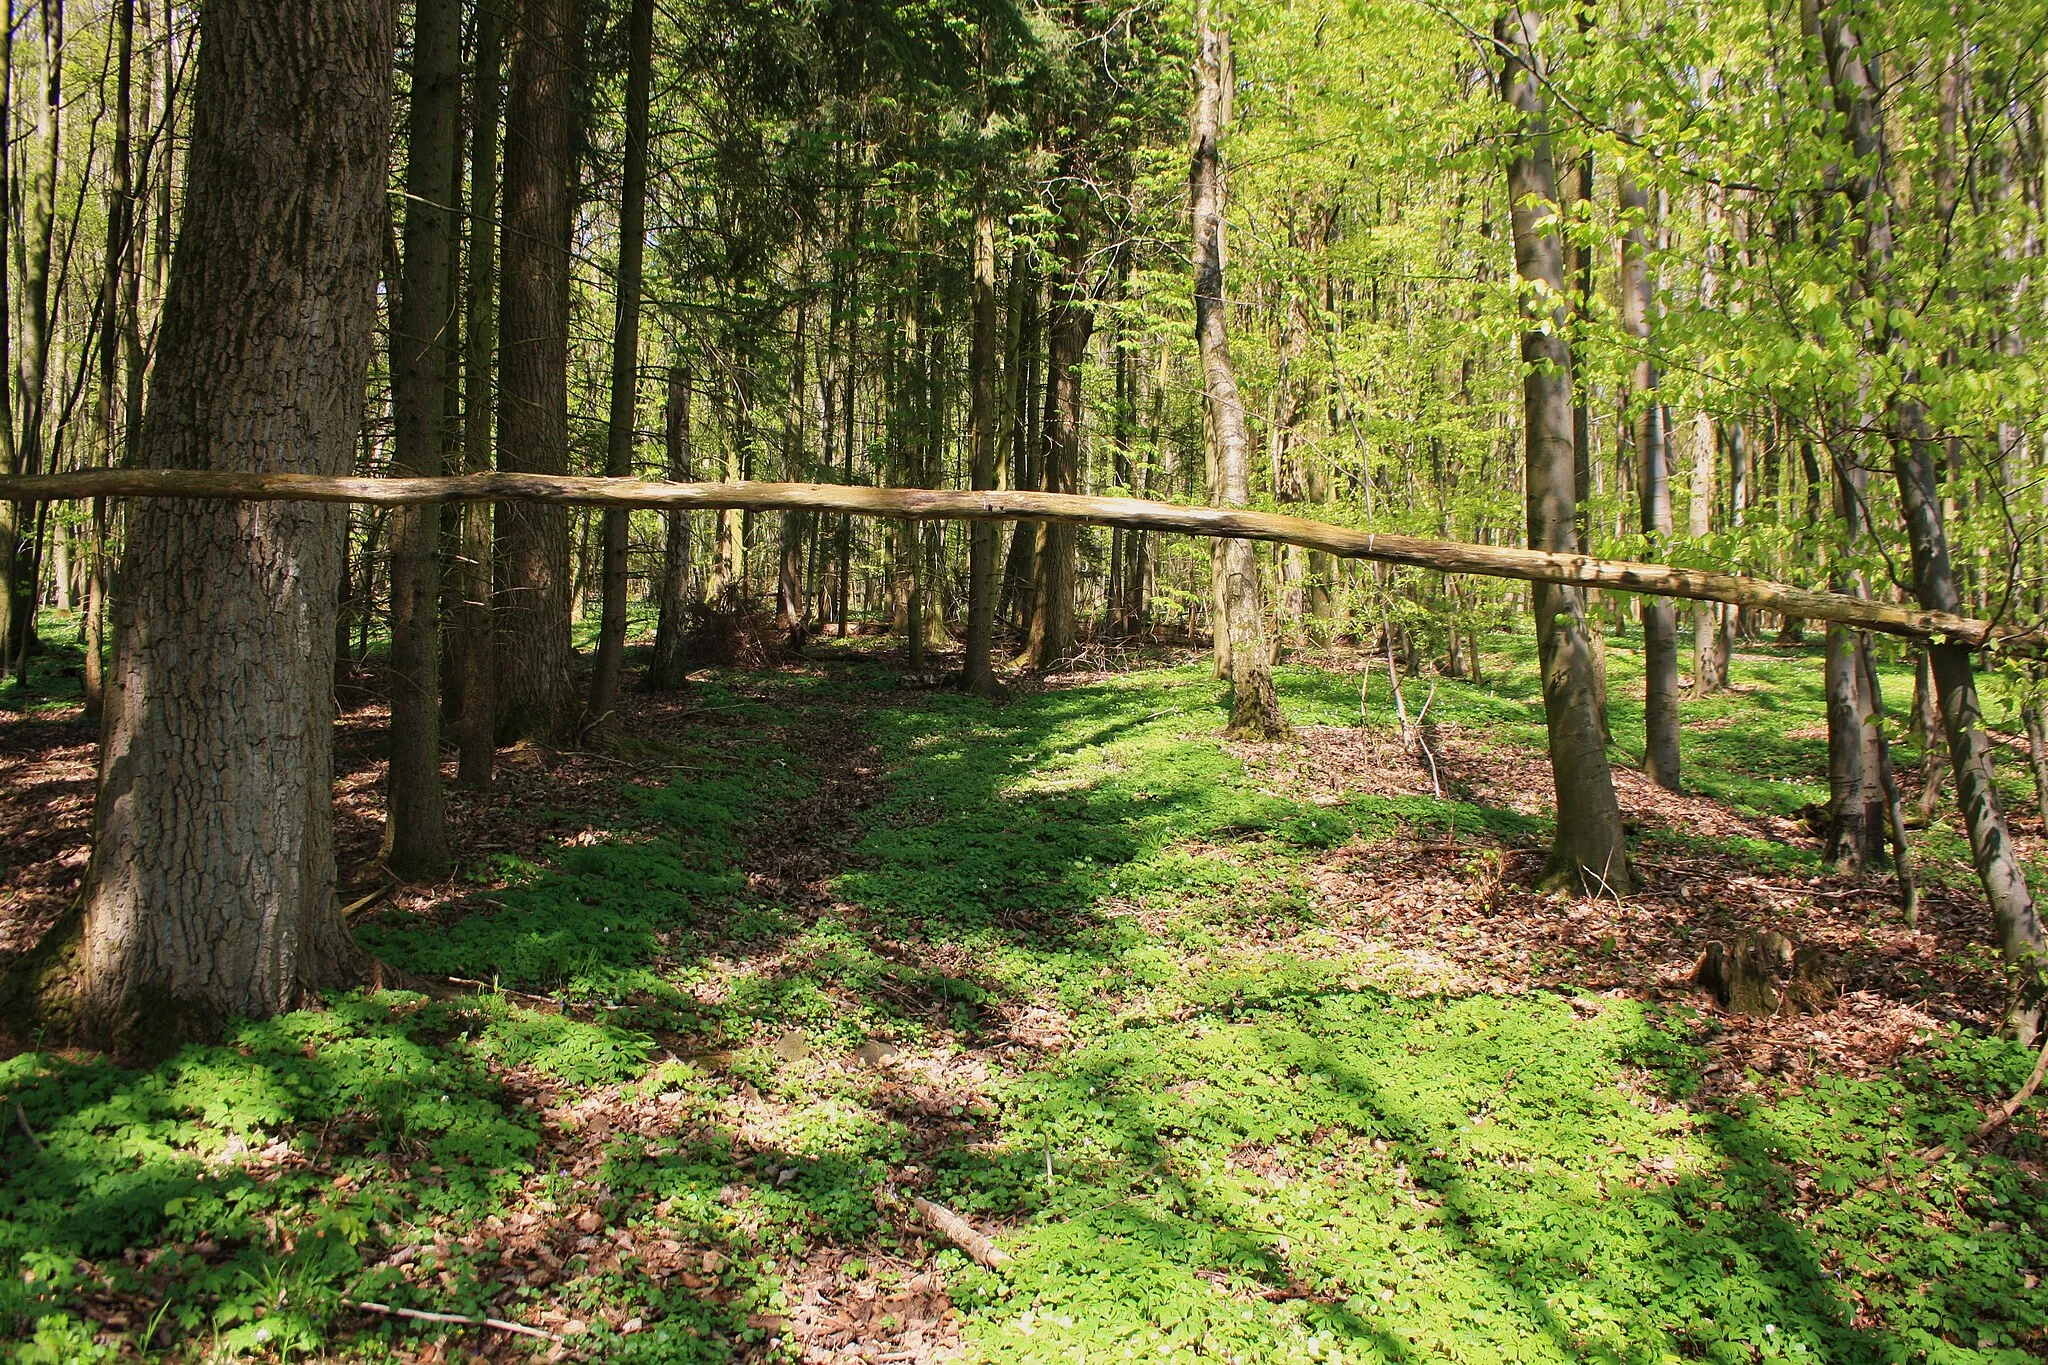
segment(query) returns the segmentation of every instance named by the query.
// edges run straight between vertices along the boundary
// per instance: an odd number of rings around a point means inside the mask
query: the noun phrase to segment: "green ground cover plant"
[[[484,980],[496,989],[346,995],[142,1070],[36,1051],[1,1062],[0,1244],[20,1269],[0,1282],[0,1324],[18,1360],[410,1359],[441,1335],[513,1353],[549,1344],[362,1314],[358,1300],[535,1323],[582,1359],[803,1359],[807,1290],[894,1293],[934,1275],[951,1300],[930,1340],[986,1360],[2025,1362],[2048,1346],[2041,1138],[2028,1117],[1995,1143],[1971,1142],[1982,1105],[2017,1088],[2033,1059],[1966,1022],[1933,1023],[1875,1073],[1750,1074],[1739,1094],[1703,1082],[1730,1025],[1682,990],[1464,989],[1323,887],[1344,866],[1398,879],[1420,850],[1453,840],[1476,873],[1543,845],[1544,822],[1483,798],[1298,793],[1263,782],[1219,737],[1225,693],[1204,665],[1165,661],[989,702],[899,685],[891,663],[866,648],[829,649],[804,673],[729,676],[696,687],[686,723],[621,745],[603,809],[535,813],[526,851],[474,859],[434,905],[379,913],[358,931],[365,948],[423,980]],[[1824,742],[1792,735],[1820,714],[1810,654],[1742,655],[1736,698],[1687,704],[1689,772],[1728,807],[1782,817],[1814,797]],[[1510,651],[1483,684],[1440,681],[1433,715],[1494,745],[1534,746],[1541,722]],[[992,1231],[1014,1260],[989,1271],[909,1222],[876,1191],[917,1190]],[[1357,676],[1295,665],[1280,690],[1297,727],[1358,725]],[[1809,877],[1811,855],[1778,845],[1646,829],[1639,844],[1727,858],[1757,876]],[[831,856],[801,887],[759,873],[796,830]],[[1392,725],[1381,676],[1364,720]]]

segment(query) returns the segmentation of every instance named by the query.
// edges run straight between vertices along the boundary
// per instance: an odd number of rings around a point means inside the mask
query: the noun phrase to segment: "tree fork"
[[[2048,657],[2048,631],[1804,588],[1748,576],[1658,564],[1364,531],[1318,520],[1253,511],[1057,493],[889,488],[762,482],[689,483],[501,472],[433,478],[388,478],[232,471],[119,468],[0,478],[0,499],[22,503],[96,498],[337,502],[396,507],[424,503],[521,502],[682,510],[813,510],[888,518],[1007,521],[1085,524],[1291,544],[1337,556],[1531,582],[1599,587],[1654,596],[1723,602],[1810,620],[1833,621],[1878,633],[2031,657]]]

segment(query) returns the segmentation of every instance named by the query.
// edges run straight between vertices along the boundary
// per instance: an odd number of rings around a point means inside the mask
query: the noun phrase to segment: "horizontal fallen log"
[[[2040,631],[1721,572],[1358,530],[1320,521],[1253,511],[1068,494],[887,488],[765,482],[673,483],[594,477],[493,473],[436,478],[381,478],[185,470],[95,469],[60,474],[0,477],[0,499],[19,503],[102,497],[341,502],[388,506],[451,502],[533,502],[673,510],[810,510],[902,519],[1046,521],[1285,543],[1340,556],[1459,573],[1725,603],[1909,638],[1939,638],[1971,647],[2034,655],[2048,652],[2048,636]]]

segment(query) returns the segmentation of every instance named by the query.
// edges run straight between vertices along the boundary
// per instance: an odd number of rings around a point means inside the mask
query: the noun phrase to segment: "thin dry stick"
[[[20,1103],[16,1102],[13,1107],[20,1129],[35,1147],[40,1151],[46,1150],[45,1145],[32,1128]]]
[[[440,1324],[477,1326],[533,1337],[557,1343],[563,1339],[554,1333],[503,1319],[436,1312],[391,1306],[371,1301],[342,1300],[346,1304],[361,1310],[382,1315]]]

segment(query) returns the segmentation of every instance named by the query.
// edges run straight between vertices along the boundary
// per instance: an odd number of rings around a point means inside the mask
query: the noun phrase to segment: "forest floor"
[[[1987,1141],[1971,1132],[2034,1060],[1993,1035],[2006,989],[1950,817],[1918,835],[1926,888],[1918,926],[1903,923],[1894,882],[1827,874],[1799,809],[1826,796],[1818,651],[1747,649],[1730,693],[1684,705],[1688,796],[1659,792],[1624,765],[1640,724],[1640,665],[1627,640],[1610,647],[1618,782],[1645,891],[1625,901],[1535,894],[1551,789],[1527,641],[1504,637],[1483,682],[1408,680],[1411,713],[1434,685],[1426,755],[1399,746],[1383,667],[1361,711],[1357,659],[1329,658],[1281,670],[1295,742],[1227,746],[1223,690],[1199,657],[1156,650],[1101,657],[991,704],[919,684],[873,640],[825,641],[781,671],[703,673],[675,697],[634,696],[600,748],[509,750],[491,792],[450,794],[459,869],[439,886],[388,886],[376,864],[383,713],[372,692],[347,697],[336,746],[342,889],[362,945],[432,990],[345,996],[139,1071],[55,1050],[0,1061],[0,1248],[21,1266],[0,1282],[0,1334],[19,1359],[636,1360],[2031,1361],[2048,1355],[2048,1159],[2040,1101]],[[1,696],[0,955],[19,952],[73,895],[84,864],[94,743],[58,676]],[[1822,950],[1838,993],[1814,1011],[1760,1020],[1726,1016],[1689,979],[1705,945],[1767,929]],[[920,1221],[917,1196],[958,1212],[1010,1257],[988,1270]],[[393,1317],[363,1304],[515,1322],[546,1336]],[[2023,853],[2048,854],[2016,763],[2012,808]]]

